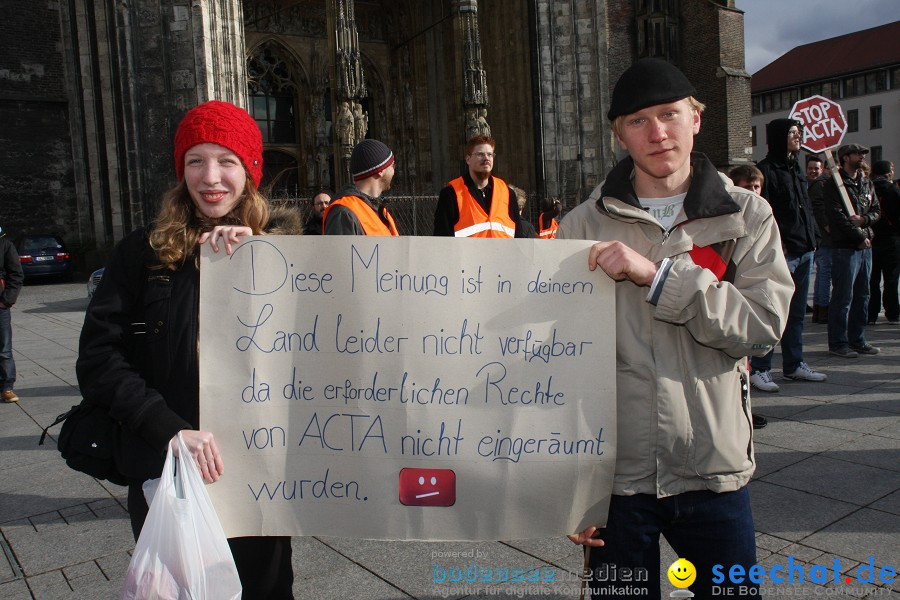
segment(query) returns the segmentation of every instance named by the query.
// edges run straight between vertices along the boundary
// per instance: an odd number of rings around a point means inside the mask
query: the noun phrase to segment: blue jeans
[[[788,374],[795,372],[803,360],[803,343],[802,339],[809,287],[813,264],[814,252],[809,252],[799,255],[790,255],[786,256],[788,267],[792,275],[795,289],[791,301],[786,326],[781,339],[781,344],[783,363],[783,373]],[[751,373],[771,370],[773,350],[762,357],[751,357]]]
[[[0,308],[0,391],[12,390],[16,379],[16,370],[12,350],[12,341],[11,310],[8,308]]]
[[[694,491],[664,498],[643,494],[628,496],[612,495],[607,526],[599,532],[606,546],[590,549],[589,565],[593,573],[614,574],[613,567],[646,568],[646,581],[627,583],[620,579],[616,581],[601,581],[598,575],[591,584],[593,598],[660,598],[660,564],[659,535],[663,534],[679,557],[689,560],[696,568],[697,578],[690,588],[697,598],[712,598],[712,567],[717,564],[723,565],[725,574],[733,564],[741,564],[746,571],[756,563],[756,543],[748,489],[744,487],[736,492],[716,493],[709,491]],[[629,586],[646,588],[647,594],[620,596],[612,589]],[[720,586],[733,588],[729,598],[741,598],[738,585],[730,584],[727,578]],[[758,587],[745,581],[744,586],[757,592],[748,597],[758,598]]]
[[[872,259],[871,249],[858,250],[834,248],[832,252],[832,294],[828,315],[828,337],[829,349],[841,349],[850,346],[860,347],[866,345],[865,330],[867,322],[870,291],[870,278]]]
[[[832,248],[820,247],[815,252],[815,260],[816,274],[814,288],[814,305],[825,307],[829,305],[831,293],[831,280],[832,260],[831,256]]]

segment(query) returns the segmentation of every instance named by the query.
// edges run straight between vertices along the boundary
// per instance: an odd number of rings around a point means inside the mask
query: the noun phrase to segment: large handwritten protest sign
[[[560,535],[605,522],[615,458],[615,347],[613,282],[601,271],[587,271],[588,241],[456,240],[451,238],[305,237],[270,236],[245,240],[231,256],[204,248],[201,260],[200,352],[201,428],[212,431],[225,462],[225,477],[208,487],[227,535],[330,535],[379,539],[486,540]]]

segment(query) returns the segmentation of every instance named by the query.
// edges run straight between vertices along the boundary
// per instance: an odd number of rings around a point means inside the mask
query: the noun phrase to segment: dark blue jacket
[[[23,284],[24,278],[23,271],[20,260],[14,245],[5,235],[0,235],[0,271],[0,279],[2,282],[0,292],[0,303],[7,307],[13,306],[17,300],[19,292]]]

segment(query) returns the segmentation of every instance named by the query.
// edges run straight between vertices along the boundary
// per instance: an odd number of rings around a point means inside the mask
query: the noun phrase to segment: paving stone
[[[858,404],[867,408],[900,414],[900,383],[896,382],[890,382],[865,391],[858,391],[840,400],[845,403]]]
[[[12,581],[4,582],[0,583],[0,598],[7,600],[33,600],[33,597],[28,587],[28,585],[24,579],[20,579]]]
[[[787,546],[780,551],[779,554],[786,555],[793,555],[798,560],[808,563],[814,563],[818,562],[816,559],[824,554],[821,550],[794,543]]]
[[[787,540],[763,533],[758,535],[757,534],[756,542],[758,547],[768,550],[774,553],[780,551],[791,544],[791,542]]]
[[[94,560],[84,562],[69,566],[62,569],[64,575],[69,582],[74,579],[86,577],[105,577],[102,572],[98,564]]]
[[[754,441],[754,450],[757,464],[753,479],[761,479],[766,475],[780,470],[791,465],[798,463],[814,455],[811,453],[789,450]]]
[[[808,459],[785,468],[761,479],[763,481],[817,494],[821,496],[853,503],[864,506],[900,487],[900,473],[847,462],[823,456],[813,456]]]
[[[47,524],[38,531],[30,524],[26,522],[3,526],[2,531],[27,576],[84,562],[85,558],[85,549],[91,549],[98,557],[132,548],[134,544],[129,520],[124,516],[117,519],[95,519],[70,525],[61,520],[55,524]]]
[[[900,471],[900,445],[896,440],[878,435],[865,435],[849,441],[831,450],[824,452],[823,456],[834,458],[854,463],[867,465],[887,470]]]
[[[552,563],[570,558],[574,555],[579,555],[583,553],[581,549],[562,535],[556,538],[517,540],[502,542],[524,553],[532,555],[548,563]]]
[[[110,494],[92,478],[86,475],[72,471],[59,462],[50,462],[35,472],[31,472],[27,469],[11,469],[3,473],[0,484],[0,513],[3,521],[17,519],[23,516],[50,512],[96,500]]]
[[[35,599],[51,599],[72,598],[72,588],[60,569],[34,575],[28,577],[28,584],[32,590]]]
[[[818,453],[834,448],[851,440],[861,437],[860,433],[826,427],[790,420],[770,419],[768,427],[755,432],[755,440],[768,445],[786,449],[812,453]]]
[[[87,504],[80,504],[61,509],[58,511],[62,518],[68,522],[73,518],[79,515],[88,514],[92,513]]]
[[[758,391],[752,391],[752,408],[754,413],[769,417],[773,417],[781,419],[787,418],[810,409],[827,403],[822,401],[803,398],[794,397],[779,393],[766,393]]]
[[[888,437],[895,439],[900,440],[900,421],[897,421],[875,432],[878,435]]]
[[[900,530],[900,516],[870,509],[863,508],[813,533],[802,541],[806,545],[833,552],[839,548],[841,554],[867,565],[870,557],[874,557],[874,564],[879,567],[890,565],[896,568],[900,565],[900,546],[897,541]]]
[[[868,408],[858,403],[849,404],[840,402],[817,406],[793,415],[791,419],[828,427],[844,429],[866,433],[874,433],[889,426],[900,424],[900,414]]]
[[[870,504],[869,507],[875,509],[885,511],[896,515],[900,515],[900,489]]]
[[[293,589],[296,600],[343,600],[347,598],[376,598],[409,600],[409,596],[377,576],[312,538],[298,538],[293,541],[295,578]],[[327,570],[312,569],[305,562],[312,559],[317,565],[328,564]],[[325,555],[321,560],[314,558],[321,554]]]
[[[119,581],[124,583],[124,578],[131,560],[131,554],[127,552],[120,552],[114,554],[97,558],[96,562],[106,578],[111,581]]]
[[[771,534],[778,537],[794,541],[803,539],[811,533],[825,527],[858,508],[851,504],[780,486],[761,481],[754,481],[749,484],[751,502],[756,530]],[[811,545],[804,540],[805,545]]]
[[[832,553],[825,553],[815,560],[818,564],[829,565],[834,565],[837,559],[840,573],[846,575],[848,574],[853,575],[856,569],[860,566],[861,562],[845,556],[839,556]]]

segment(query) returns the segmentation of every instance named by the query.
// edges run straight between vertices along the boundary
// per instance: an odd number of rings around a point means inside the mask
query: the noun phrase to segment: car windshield
[[[26,252],[47,249],[61,249],[62,247],[61,243],[53,236],[31,236],[24,238],[23,243],[22,250]]]

